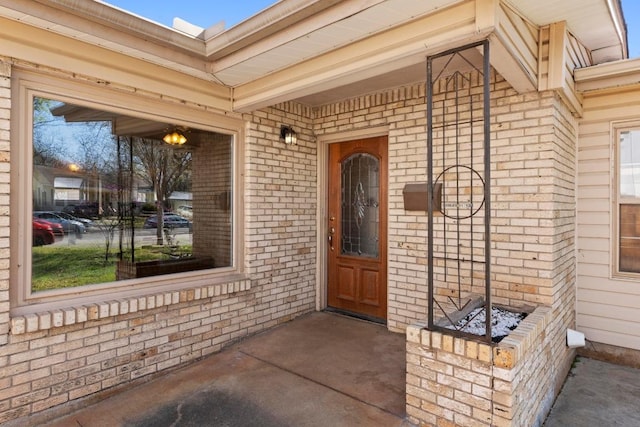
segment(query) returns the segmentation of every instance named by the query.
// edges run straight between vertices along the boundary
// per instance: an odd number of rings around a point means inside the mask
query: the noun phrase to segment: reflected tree
[[[192,160],[192,152],[182,149],[176,149],[159,140],[140,138],[135,138],[133,148],[134,161],[137,165],[136,170],[138,175],[153,188],[156,197],[157,219],[157,227],[156,236],[158,245],[164,245],[163,226],[164,209],[171,193],[182,190],[188,190]]]

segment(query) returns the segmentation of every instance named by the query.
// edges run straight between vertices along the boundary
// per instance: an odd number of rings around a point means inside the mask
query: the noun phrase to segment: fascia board
[[[575,70],[574,75],[577,90],[582,93],[592,91],[602,90],[631,85],[637,85],[640,81],[640,58],[629,60],[622,60],[601,64],[594,66]]]
[[[119,53],[100,47],[31,27],[22,23],[0,18],[0,39],[2,39],[2,55],[10,58],[55,69],[64,70],[126,87],[135,88],[209,106],[222,111],[231,111],[231,89],[212,81],[212,76],[201,71],[201,76],[190,75],[191,69],[183,71],[171,69],[176,64],[154,64],[142,59]]]

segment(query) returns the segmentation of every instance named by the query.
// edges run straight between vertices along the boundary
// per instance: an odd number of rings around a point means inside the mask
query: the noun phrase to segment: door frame
[[[318,231],[316,245],[317,249],[316,256],[316,310],[320,311],[328,308],[328,291],[327,268],[328,259],[327,255],[328,247],[328,184],[329,144],[345,142],[373,137],[386,136],[389,146],[389,126],[379,126],[362,129],[317,136],[317,201],[316,226]],[[387,209],[387,237],[390,231],[388,221],[389,211]],[[389,292],[387,292],[387,316],[389,308],[388,300]],[[388,288],[388,267],[387,269],[387,290]],[[387,238],[387,251],[388,249],[389,239]],[[387,164],[390,158],[387,154]],[[389,196],[387,191],[387,203]]]

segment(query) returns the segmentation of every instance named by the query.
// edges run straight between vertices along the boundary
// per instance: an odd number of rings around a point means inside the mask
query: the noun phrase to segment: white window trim
[[[160,95],[156,98],[137,95],[86,82],[64,79],[21,69],[14,69],[12,77],[11,154],[11,219],[10,311],[12,319],[12,333],[34,330],[33,320],[62,310],[69,313],[64,324],[74,318],[83,319],[88,307],[101,307],[100,318],[105,316],[104,304],[111,302],[109,315],[122,314],[122,310],[129,311],[132,306],[139,309],[181,302],[183,298],[192,299],[195,294],[203,297],[219,295],[248,289],[250,285],[244,273],[244,203],[241,195],[244,191],[243,171],[244,167],[244,124],[241,119],[164,100]],[[32,230],[30,216],[32,201],[32,100],[36,96],[63,101],[154,120],[170,122],[229,135],[234,138],[233,179],[233,265],[229,267],[119,281],[51,291],[31,292],[31,244]],[[60,325],[52,316],[51,327]],[[31,319],[31,327],[20,327],[29,323],[25,319]],[[113,301],[123,303],[116,308]],[[46,320],[39,323],[47,324]]]
[[[612,148],[611,153],[612,157],[611,166],[612,173],[611,192],[611,253],[612,279],[627,279],[637,281],[640,277],[640,273],[620,271],[619,242],[620,244],[620,204],[625,203],[640,204],[640,200],[633,198],[625,198],[620,196],[620,165],[619,161],[620,155],[619,151],[620,147],[620,134],[625,131],[634,130],[640,130],[640,119],[633,121],[629,121],[617,122],[612,124]]]

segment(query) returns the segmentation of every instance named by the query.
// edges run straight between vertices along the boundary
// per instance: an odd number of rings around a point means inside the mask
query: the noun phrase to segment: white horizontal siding
[[[613,217],[612,195],[613,188],[612,151],[613,147],[612,122],[640,119],[640,88],[613,93],[584,96],[584,115],[579,126],[577,194],[577,327],[591,341],[640,350],[640,280],[615,278],[612,253],[615,236],[612,225]]]

